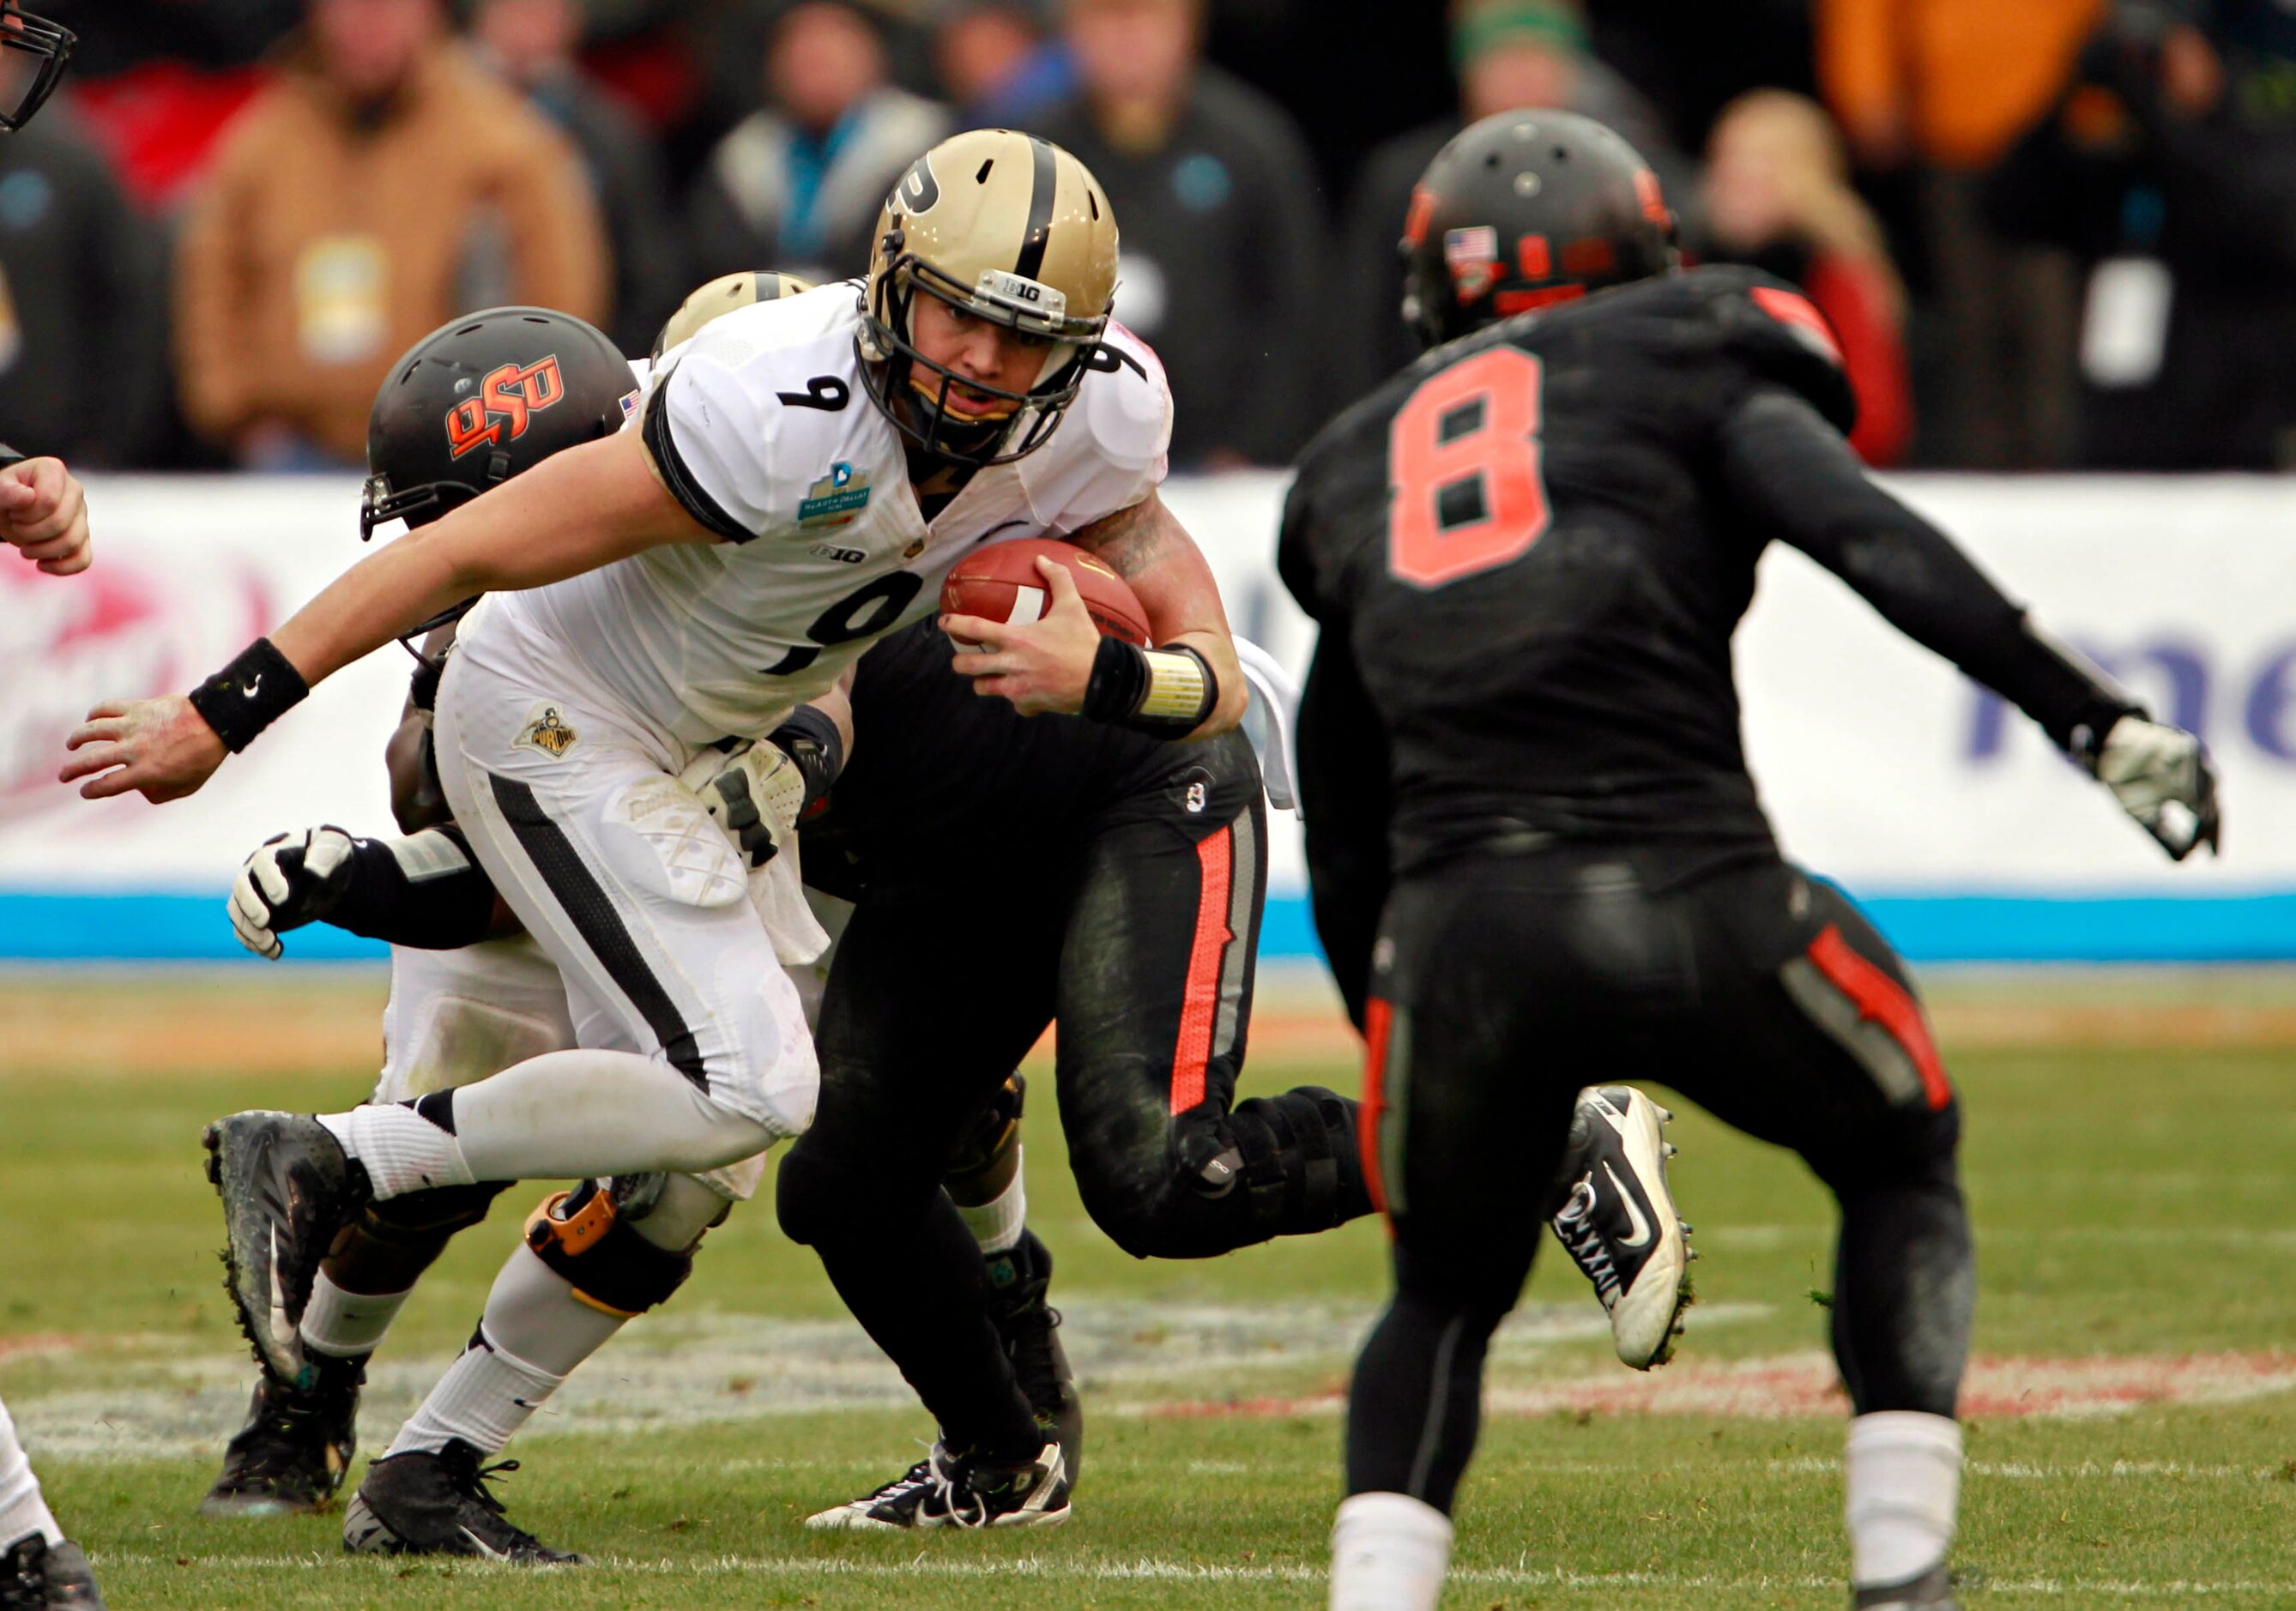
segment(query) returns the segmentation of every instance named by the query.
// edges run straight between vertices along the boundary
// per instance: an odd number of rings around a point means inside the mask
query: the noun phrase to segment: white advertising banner
[[[1845,587],[1794,552],[1773,552],[1737,649],[1751,758],[1788,853],[1873,900],[1877,917],[1915,954],[1951,956],[2296,956],[2296,836],[2278,830],[2296,819],[2296,482],[2235,478],[2187,479],[1908,478],[1894,482],[2054,630],[2111,668],[2164,716],[2203,733],[2222,768],[2229,825],[2224,858],[2174,866],[2028,723],[1894,632]],[[97,699],[185,689],[357,558],[356,482],[330,478],[112,478],[90,484],[99,562],[82,577],[48,578],[0,555],[0,666],[12,696],[0,713],[0,956],[221,954],[230,947],[217,898],[244,852],[271,832],[320,821],[378,832],[390,826],[381,746],[397,717],[411,662],[390,649],[333,678],[193,798],[158,809],[134,799],[89,804],[53,781],[63,734]],[[1303,670],[1314,635],[1275,578],[1272,561],[1283,477],[1250,474],[1172,483],[1167,497],[1212,558],[1236,630]],[[1302,945],[1297,837],[1280,818],[1270,946]]]

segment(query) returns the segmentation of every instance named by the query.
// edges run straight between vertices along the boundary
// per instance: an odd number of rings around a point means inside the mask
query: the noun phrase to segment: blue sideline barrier
[[[2210,896],[1877,894],[1860,898],[1864,910],[1909,960],[1925,962],[2179,963],[2296,961],[2296,891]],[[0,961],[196,961],[242,957],[225,917],[221,894],[0,892]],[[1260,954],[1272,960],[1318,955],[1306,898],[1277,894],[1267,903]],[[291,960],[337,961],[381,958],[384,946],[320,926],[288,936]]]

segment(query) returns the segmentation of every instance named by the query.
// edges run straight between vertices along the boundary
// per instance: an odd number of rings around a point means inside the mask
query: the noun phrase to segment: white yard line
[[[2277,1468],[2196,1464],[2180,1461],[2123,1460],[2054,1464],[1974,1461],[1964,1465],[1965,1475],[1987,1479],[2049,1481],[2114,1480],[2139,1479],[2237,1481],[2287,1480]],[[1783,1474],[1835,1474],[1842,1468],[1838,1459],[1811,1456],[1771,1460],[1767,1468]]]
[[[858,1560],[848,1557],[723,1556],[692,1558],[598,1557],[596,1571],[676,1577],[742,1576],[918,1580],[1205,1583],[1316,1583],[1328,1575],[1321,1565],[1216,1565],[1148,1557],[1112,1561],[1065,1560],[1027,1555],[1003,1561],[937,1560],[923,1553],[906,1561]],[[1784,1590],[1826,1591],[1841,1586],[1835,1578],[1812,1575],[1731,1575],[1636,1571],[1605,1573],[1523,1567],[1456,1567],[1449,1582],[1526,1589],[1654,1589],[1758,1592]],[[1988,1579],[1981,1587],[1991,1593],[2164,1601],[2234,1596],[2296,1597],[2296,1581],[2180,1580],[2155,1582],[2077,1578]],[[408,1564],[400,1559],[364,1560],[316,1552],[292,1555],[194,1555],[191,1565],[240,1570],[304,1572],[321,1565],[399,1575]],[[98,1565],[174,1566],[177,1554],[104,1551],[94,1557]],[[537,1569],[456,1559],[456,1571],[532,1573]]]

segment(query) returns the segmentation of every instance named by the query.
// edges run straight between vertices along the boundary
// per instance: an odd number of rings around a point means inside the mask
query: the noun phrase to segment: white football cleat
[[[1564,1174],[1570,1195],[1551,1223],[1558,1239],[1591,1283],[1610,1316],[1617,1356],[1632,1369],[1647,1370],[1667,1362],[1683,1329],[1682,1314],[1693,1297],[1685,1267],[1697,1255],[1687,1247],[1689,1226],[1678,1217],[1668,1186],[1666,1159],[1677,1150],[1665,1141],[1663,1127],[1673,1116],[1638,1091],[1623,1085],[1582,1091],[1574,1116]]]

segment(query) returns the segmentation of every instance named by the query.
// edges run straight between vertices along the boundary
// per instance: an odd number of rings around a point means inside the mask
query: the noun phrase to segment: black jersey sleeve
[[[1314,920],[1321,944],[1351,1020],[1363,1026],[1374,945],[1391,879],[1389,832],[1392,806],[1389,745],[1342,633],[1327,624],[1308,671],[1296,725],[1297,778]]]
[[[2140,708],[2127,694],[2033,630],[2023,611],[1939,530],[1869,478],[1841,436],[1802,397],[1775,386],[1751,390],[1725,419],[1718,436],[1722,472],[1731,497],[1757,527],[1801,550],[1849,585],[1897,628],[2024,709],[2062,747],[2072,748],[2082,727],[2101,734],[2120,716]]]

